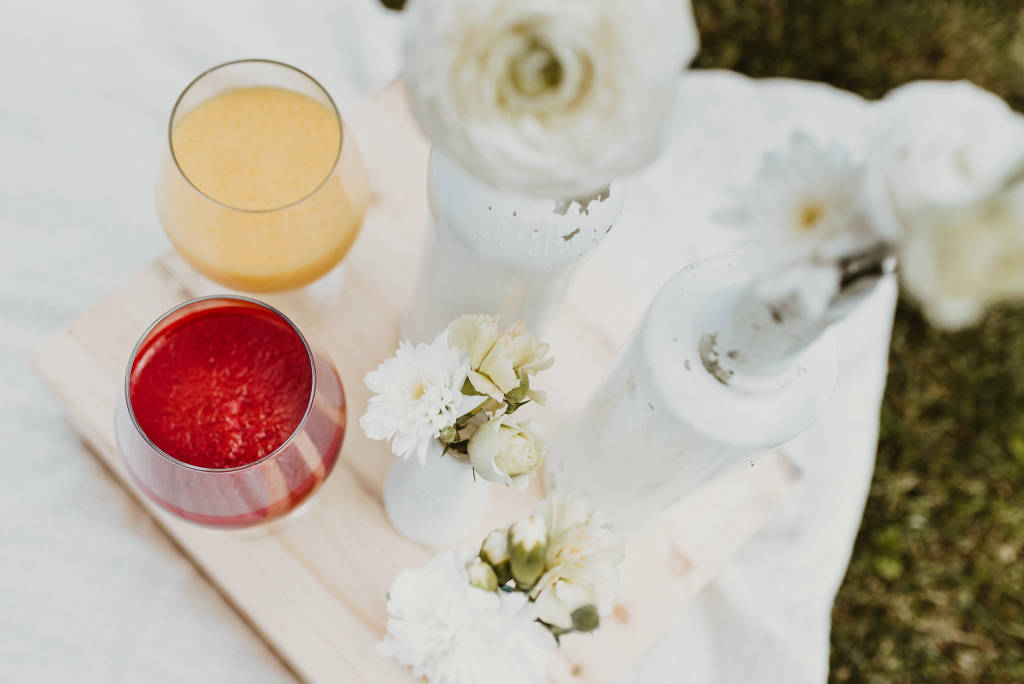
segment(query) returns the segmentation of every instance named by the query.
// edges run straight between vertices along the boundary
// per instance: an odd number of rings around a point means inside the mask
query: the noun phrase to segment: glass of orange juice
[[[366,172],[359,152],[329,94],[315,79],[297,68],[272,60],[248,59],[226,63],[203,72],[184,89],[172,111],[169,127],[169,152],[161,168],[156,193],[157,208],[164,229],[179,254],[201,275],[224,287],[251,293],[285,292],[304,287],[336,268],[356,240],[366,212],[369,194]]]

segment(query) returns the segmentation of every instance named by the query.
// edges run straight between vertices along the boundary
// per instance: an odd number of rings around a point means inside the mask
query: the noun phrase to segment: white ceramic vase
[[[583,497],[626,530],[635,530],[653,519],[691,491],[736,464],[752,460],[803,432],[823,410],[833,390],[837,368],[835,346],[827,331],[828,321],[783,315],[752,296],[751,280],[738,257],[717,257],[693,264],[672,277],[657,295],[626,349],[584,410],[558,434],[548,459],[546,475],[549,490],[572,491]]]
[[[428,189],[432,217],[415,293],[403,317],[402,336],[414,342],[429,341],[452,320],[466,313],[501,315],[509,322],[524,320],[531,331],[541,335],[563,301],[573,274],[583,257],[598,245],[612,229],[621,212],[626,190],[625,181],[612,182],[605,191],[592,197],[567,200],[544,199],[500,191],[485,184],[434,149],[429,162]]]
[[[490,493],[489,483],[480,478],[475,478],[471,464],[449,455],[441,456],[442,449],[438,441],[436,449],[432,449],[422,467],[416,459],[397,459],[390,468],[385,482],[383,495],[386,512],[393,526],[408,539],[424,545],[439,546],[464,540],[478,527],[489,505]]]

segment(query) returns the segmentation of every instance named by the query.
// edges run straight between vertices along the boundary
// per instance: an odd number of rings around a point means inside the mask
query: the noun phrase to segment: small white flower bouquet
[[[530,385],[535,374],[553,365],[548,346],[518,323],[500,330],[497,316],[466,315],[452,322],[431,344],[412,345],[402,340],[396,354],[365,376],[366,385],[375,393],[359,423],[370,439],[389,440],[393,453],[405,460],[414,456],[424,466],[429,456],[451,457],[470,463],[475,473],[486,480],[523,490],[543,464],[550,440],[544,427],[515,413],[527,403],[544,404],[546,395]]]
[[[623,551],[623,538],[578,500],[555,495],[540,503],[532,513],[508,528],[490,533],[477,554],[464,550],[449,551],[438,556],[421,569],[400,571],[389,591],[387,633],[377,652],[413,669],[414,675],[426,677],[430,684],[455,684],[484,682],[531,684],[543,681],[558,638],[573,631],[588,632],[598,628],[601,616],[610,613],[618,588]]]

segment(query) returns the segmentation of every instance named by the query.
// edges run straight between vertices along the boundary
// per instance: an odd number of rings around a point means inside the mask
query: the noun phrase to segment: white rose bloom
[[[454,425],[457,419],[480,405],[485,398],[463,395],[461,390],[469,372],[469,363],[464,353],[449,345],[446,334],[442,332],[433,343],[414,346],[403,340],[394,356],[366,375],[365,383],[374,394],[369,401],[366,413],[360,419],[360,425],[369,439],[390,440],[393,453],[404,459],[416,456],[421,465],[425,463],[428,452],[434,447],[442,429]]]
[[[479,475],[489,481],[502,483],[520,490],[525,489],[543,463],[550,443],[549,435],[542,427],[514,414],[507,414],[492,418],[478,428],[469,439],[468,448],[470,462]]]
[[[556,644],[549,631],[537,622],[535,608],[522,593],[489,592],[470,585],[466,567],[474,555],[470,551],[456,550],[438,555],[424,567],[414,570],[401,570],[388,593],[387,635],[377,646],[378,653],[411,667],[415,677],[425,677],[430,684],[478,684],[483,681],[498,684],[538,684],[544,680]]]
[[[697,52],[698,38],[689,0],[412,0],[407,7],[402,71],[414,113],[433,143],[467,170],[494,187],[537,196],[567,199],[594,194],[614,179],[635,172],[653,159],[663,146],[673,110],[680,73]]]
[[[1013,112],[999,97],[968,82],[921,81],[900,87],[888,94],[877,107],[866,176],[866,200],[872,221],[891,241],[898,241],[917,216],[954,208],[984,199],[999,189],[1024,161],[1024,117]]]
[[[601,617],[611,613],[618,590],[620,567],[624,557],[624,540],[618,532],[577,499],[564,495],[552,495],[539,504],[534,513],[543,516],[548,527],[548,546],[545,572],[530,592],[536,602],[540,620],[565,628],[571,625],[571,615],[574,610],[588,604],[595,605]]]
[[[1024,298],[1024,182],[988,200],[964,208],[936,213],[931,219],[914,221],[908,226],[901,254],[901,278],[907,292],[919,301],[928,319],[936,326],[953,329],[975,324],[990,306],[1002,302]]]

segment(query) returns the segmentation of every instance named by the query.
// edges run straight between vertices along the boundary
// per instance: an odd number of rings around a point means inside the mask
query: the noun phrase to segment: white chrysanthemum
[[[1008,178],[1019,170],[1024,159],[1024,117],[1016,113],[999,97],[966,81],[954,82],[922,81],[902,86],[892,91],[877,105],[869,149],[865,196],[872,221],[890,240],[899,241],[911,223],[919,217],[981,201],[999,190]]]
[[[474,557],[472,552],[456,550],[440,554],[421,569],[400,571],[389,592],[387,634],[377,648],[380,655],[393,658],[403,665],[411,666],[415,676],[426,677],[429,684],[478,684],[483,681],[498,684],[535,684],[544,680],[555,645],[550,632],[537,622],[534,607],[523,593],[488,592],[470,585],[465,565]]]
[[[963,208],[937,212],[929,219],[915,220],[907,226],[901,254],[901,279],[908,293],[918,300],[930,322],[939,327],[954,329],[977,323],[990,305],[1024,298],[1024,182],[989,199]]]
[[[585,605],[594,605],[602,617],[610,613],[618,591],[620,567],[624,557],[624,541],[621,535],[598,514],[574,497],[556,494],[550,496],[538,505],[534,513],[544,518],[548,531],[548,546],[544,573],[530,592],[536,603],[540,620],[567,629],[572,626],[571,616],[573,611]]]
[[[659,153],[668,129],[681,70],[695,56],[699,39],[688,0],[415,0],[406,8],[403,73],[415,115],[435,145],[477,177],[495,187],[542,197],[569,198],[591,195],[614,179],[640,169]]]
[[[464,353],[449,345],[446,332],[439,335],[433,343],[414,346],[405,341],[401,342],[394,356],[366,375],[365,384],[375,395],[370,398],[366,412],[360,419],[360,425],[370,439],[390,440],[392,452],[406,460],[415,455],[422,465],[432,445],[438,438],[442,429],[454,425],[457,419],[480,405],[485,397],[463,395],[461,391],[469,371],[469,361]]]

